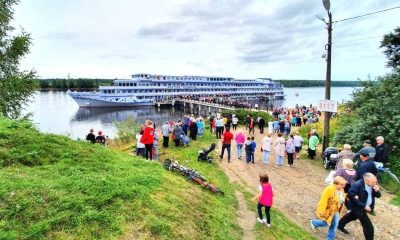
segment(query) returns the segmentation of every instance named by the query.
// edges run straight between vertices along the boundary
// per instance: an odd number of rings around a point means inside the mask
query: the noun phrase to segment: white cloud
[[[291,0],[287,1],[269,0],[220,0],[188,1],[184,0],[166,1],[157,0],[141,1],[116,0],[112,2],[103,0],[69,1],[35,0],[23,0],[16,8],[15,22],[33,35],[33,44],[31,52],[23,62],[23,68],[36,68],[41,77],[65,77],[69,73],[74,77],[100,77],[104,78],[129,77],[131,73],[144,72],[178,75],[182,74],[213,75],[237,77],[266,77],[296,79],[325,79],[325,61],[320,57],[324,52],[327,35],[324,23],[315,18],[315,14],[326,15],[321,1],[309,0]],[[381,35],[393,30],[398,23],[399,9],[366,17],[334,24],[332,78],[341,80],[363,78],[370,74],[374,76],[381,75],[388,71],[385,67],[385,58],[379,46],[380,37],[356,41],[352,40]],[[331,3],[334,20],[341,19],[399,5],[397,0],[377,1],[372,0],[362,1],[335,0]]]

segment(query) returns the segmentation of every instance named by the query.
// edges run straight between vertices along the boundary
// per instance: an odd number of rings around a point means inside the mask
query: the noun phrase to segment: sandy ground
[[[275,166],[275,155],[271,153],[270,162],[267,166],[262,161],[262,154],[260,150],[262,136],[256,128],[255,138],[257,143],[257,148],[255,156],[256,163],[247,165],[242,155],[242,160],[238,160],[235,141],[232,142],[231,159],[231,163],[227,163],[227,152],[221,162],[219,163],[233,184],[240,184],[252,193],[257,193],[259,183],[258,178],[260,172],[267,172],[274,190],[275,198],[273,207],[278,209],[290,219],[311,233],[309,220],[315,217],[315,212],[316,206],[325,185],[324,180],[329,172],[322,167],[322,160],[318,159],[313,160],[303,159],[295,160],[293,169],[287,166],[287,158],[284,159],[284,166]],[[383,192],[383,198],[377,199],[375,208],[376,216],[369,215],[375,229],[375,239],[389,240],[390,239],[400,239],[400,211],[399,207],[389,204],[390,196]],[[243,239],[254,239],[253,235],[249,229],[256,224],[256,209],[246,209],[243,197],[240,193],[235,193],[239,201],[238,222],[244,230],[244,235]],[[363,239],[362,227],[358,221],[353,221],[346,226],[346,229],[350,231],[350,235],[345,235],[338,230],[337,235],[337,239]],[[318,239],[324,239],[327,229],[322,227],[315,234]],[[220,154],[221,144],[220,142],[216,151]],[[246,136],[248,135],[246,131],[242,129]]]

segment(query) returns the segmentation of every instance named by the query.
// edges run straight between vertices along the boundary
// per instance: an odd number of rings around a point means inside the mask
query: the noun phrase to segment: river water
[[[99,108],[87,109],[79,108],[77,104],[64,92],[37,92],[32,101],[28,106],[26,110],[32,114],[32,120],[40,131],[50,133],[68,135],[75,139],[80,138],[84,138],[90,128],[94,128],[96,132],[102,130],[107,135],[111,137],[115,135],[116,130],[114,123],[118,121],[122,121],[131,116],[141,122],[147,119],[152,119],[159,123],[166,120],[172,119],[176,120],[183,115],[182,110],[174,109],[170,107],[158,109],[154,107],[126,108]],[[282,101],[274,101],[272,104],[276,106],[280,105],[290,107],[297,105],[295,104],[304,105],[317,104],[319,100],[324,99],[325,91],[324,87],[311,87],[307,88],[285,88],[286,99]],[[347,87],[333,87],[331,90],[331,99],[340,102],[351,99],[351,94],[355,88]]]

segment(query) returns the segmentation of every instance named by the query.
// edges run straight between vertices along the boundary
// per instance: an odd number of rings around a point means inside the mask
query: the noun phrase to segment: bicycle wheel
[[[399,180],[398,179],[394,174],[389,171],[379,171],[377,175],[378,183],[378,184],[382,190],[388,193],[394,194],[395,193],[399,190],[400,186]]]

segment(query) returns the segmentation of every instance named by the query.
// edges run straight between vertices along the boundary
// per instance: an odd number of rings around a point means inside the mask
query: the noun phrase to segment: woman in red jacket
[[[143,135],[141,138],[140,142],[145,145],[146,153],[146,159],[148,160],[150,156],[150,160],[152,160],[152,149],[154,138],[154,129],[153,122],[149,120],[148,119],[145,123],[145,126]]]

